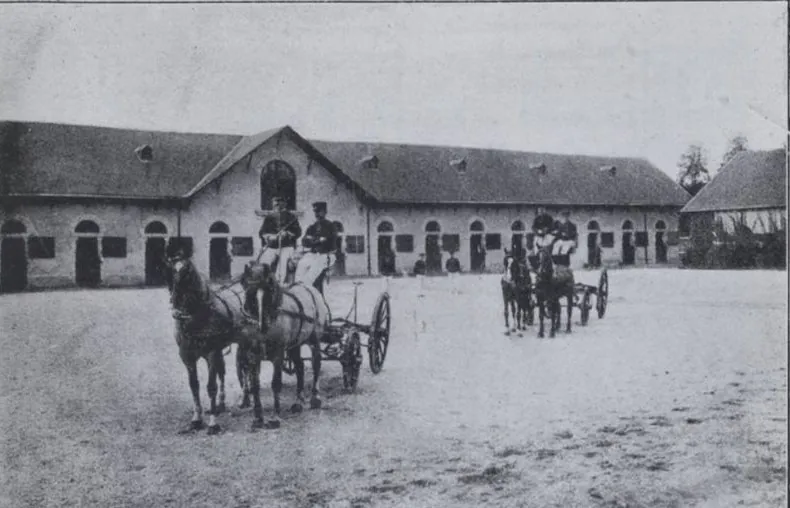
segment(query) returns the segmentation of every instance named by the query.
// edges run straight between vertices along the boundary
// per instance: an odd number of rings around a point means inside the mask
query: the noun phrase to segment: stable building
[[[174,238],[191,245],[196,266],[217,281],[238,275],[259,250],[258,228],[275,192],[288,194],[288,207],[297,213],[304,229],[312,221],[311,202],[327,201],[330,215],[339,231],[336,273],[351,275],[381,274],[383,252],[394,252],[394,270],[408,272],[420,253],[426,253],[432,270],[440,273],[451,251],[459,257],[464,271],[500,270],[504,248],[527,248],[531,240],[529,230],[537,205],[546,205],[552,213],[567,206],[580,234],[579,249],[572,259],[574,265],[675,263],[678,213],[689,196],[667,176],[645,160],[406,145],[307,141],[288,126],[249,136],[158,132],[30,122],[0,122],[0,291],[8,292],[40,287],[158,285],[166,283],[165,251]]]

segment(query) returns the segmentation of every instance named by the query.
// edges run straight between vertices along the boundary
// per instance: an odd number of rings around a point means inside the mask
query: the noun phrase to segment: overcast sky
[[[728,138],[742,133],[756,149],[780,147],[787,134],[787,3],[648,3],[590,4],[371,4],[60,5],[0,5],[0,119],[59,122],[158,130],[249,134],[287,124],[309,139],[398,142],[645,157],[674,177],[680,153],[692,142],[705,146],[712,170],[717,168]]]

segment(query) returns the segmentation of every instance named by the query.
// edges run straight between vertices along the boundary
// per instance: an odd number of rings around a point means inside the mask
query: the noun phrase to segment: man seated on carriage
[[[275,272],[276,278],[280,284],[285,284],[288,272],[288,262],[292,259],[297,239],[301,236],[302,232],[298,219],[294,214],[286,209],[286,202],[284,196],[274,196],[273,201],[274,212],[265,217],[259,233],[264,250],[260,258],[261,263],[269,265]]]
[[[298,264],[295,276],[295,281],[314,286],[323,295],[323,284],[326,272],[334,262],[334,252],[336,245],[336,232],[334,224],[326,219],[327,211],[327,202],[316,202],[312,204],[316,219],[316,221],[308,227],[302,240],[302,246],[309,250],[303,256]]]
[[[537,254],[539,249],[551,249],[556,238],[555,231],[555,222],[553,218],[542,205],[537,208],[537,215],[532,224],[532,230],[535,236],[534,241],[533,250],[528,257],[529,262],[533,270],[537,270]]]
[[[568,209],[562,211],[563,222],[557,222],[554,229],[556,233],[556,239],[552,247],[552,255],[555,265],[570,267],[570,256],[576,249],[578,239],[578,235],[576,225],[569,220],[570,212]]]

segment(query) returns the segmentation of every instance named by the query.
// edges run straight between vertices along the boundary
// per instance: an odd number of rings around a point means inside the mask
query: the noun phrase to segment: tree
[[[679,170],[678,177],[678,183],[688,192],[692,195],[696,195],[710,180],[710,175],[706,166],[707,162],[701,146],[697,145],[690,145],[686,152],[682,154],[678,166]]]
[[[731,160],[740,152],[748,150],[748,141],[746,137],[742,135],[737,135],[729,140],[727,147],[727,150],[724,155],[721,162],[720,169],[724,166]]]

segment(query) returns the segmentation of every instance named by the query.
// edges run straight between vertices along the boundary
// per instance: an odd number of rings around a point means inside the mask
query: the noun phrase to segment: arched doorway
[[[99,251],[98,236],[100,232],[99,226],[94,222],[90,220],[83,220],[75,227],[75,232],[78,236],[76,241],[75,262],[75,276],[76,284],[81,287],[97,287],[101,282],[101,266],[102,262]]]
[[[667,263],[667,247],[665,235],[666,235],[666,225],[664,221],[660,220],[655,223],[655,249],[656,263]]]
[[[26,249],[26,228],[22,222],[15,220],[7,220],[0,230],[2,237],[2,243],[0,247],[0,291],[8,293],[22,291],[27,287],[27,277],[28,267]]]
[[[395,273],[395,254],[393,244],[393,239],[394,227],[390,221],[382,221],[377,228],[378,237],[377,244],[378,272],[382,275],[390,275]]]
[[[633,230],[633,223],[629,220],[625,220],[622,226],[622,265],[633,265],[635,262],[635,253],[636,249],[634,245]]]
[[[524,237],[525,225],[521,220],[517,220],[511,224],[511,254],[517,259],[523,258],[525,254],[524,243]]]
[[[425,230],[426,234],[425,241],[426,269],[426,273],[440,273],[442,270],[442,256],[440,242],[440,237],[441,227],[437,221],[431,221],[426,224]]]
[[[167,227],[161,222],[157,221],[153,221],[146,226],[145,231],[146,240],[145,247],[145,284],[148,286],[163,286],[168,283],[169,271],[166,259]]]
[[[485,263],[484,230],[484,225],[482,221],[476,220],[470,226],[470,270],[476,272],[480,272],[484,269]]]
[[[231,258],[229,252],[229,243],[228,236],[230,232],[228,225],[221,221],[217,221],[210,226],[209,233],[211,236],[209,248],[209,276],[212,281],[221,281],[229,279],[231,274]]]
[[[342,276],[346,274],[345,253],[343,250],[343,239],[344,227],[342,223],[338,221],[332,221],[335,228],[336,236],[335,261],[334,266],[334,274]]]
[[[600,228],[598,222],[592,219],[587,225],[587,264],[592,267],[599,267],[601,264],[601,252],[599,246],[599,242]]]

